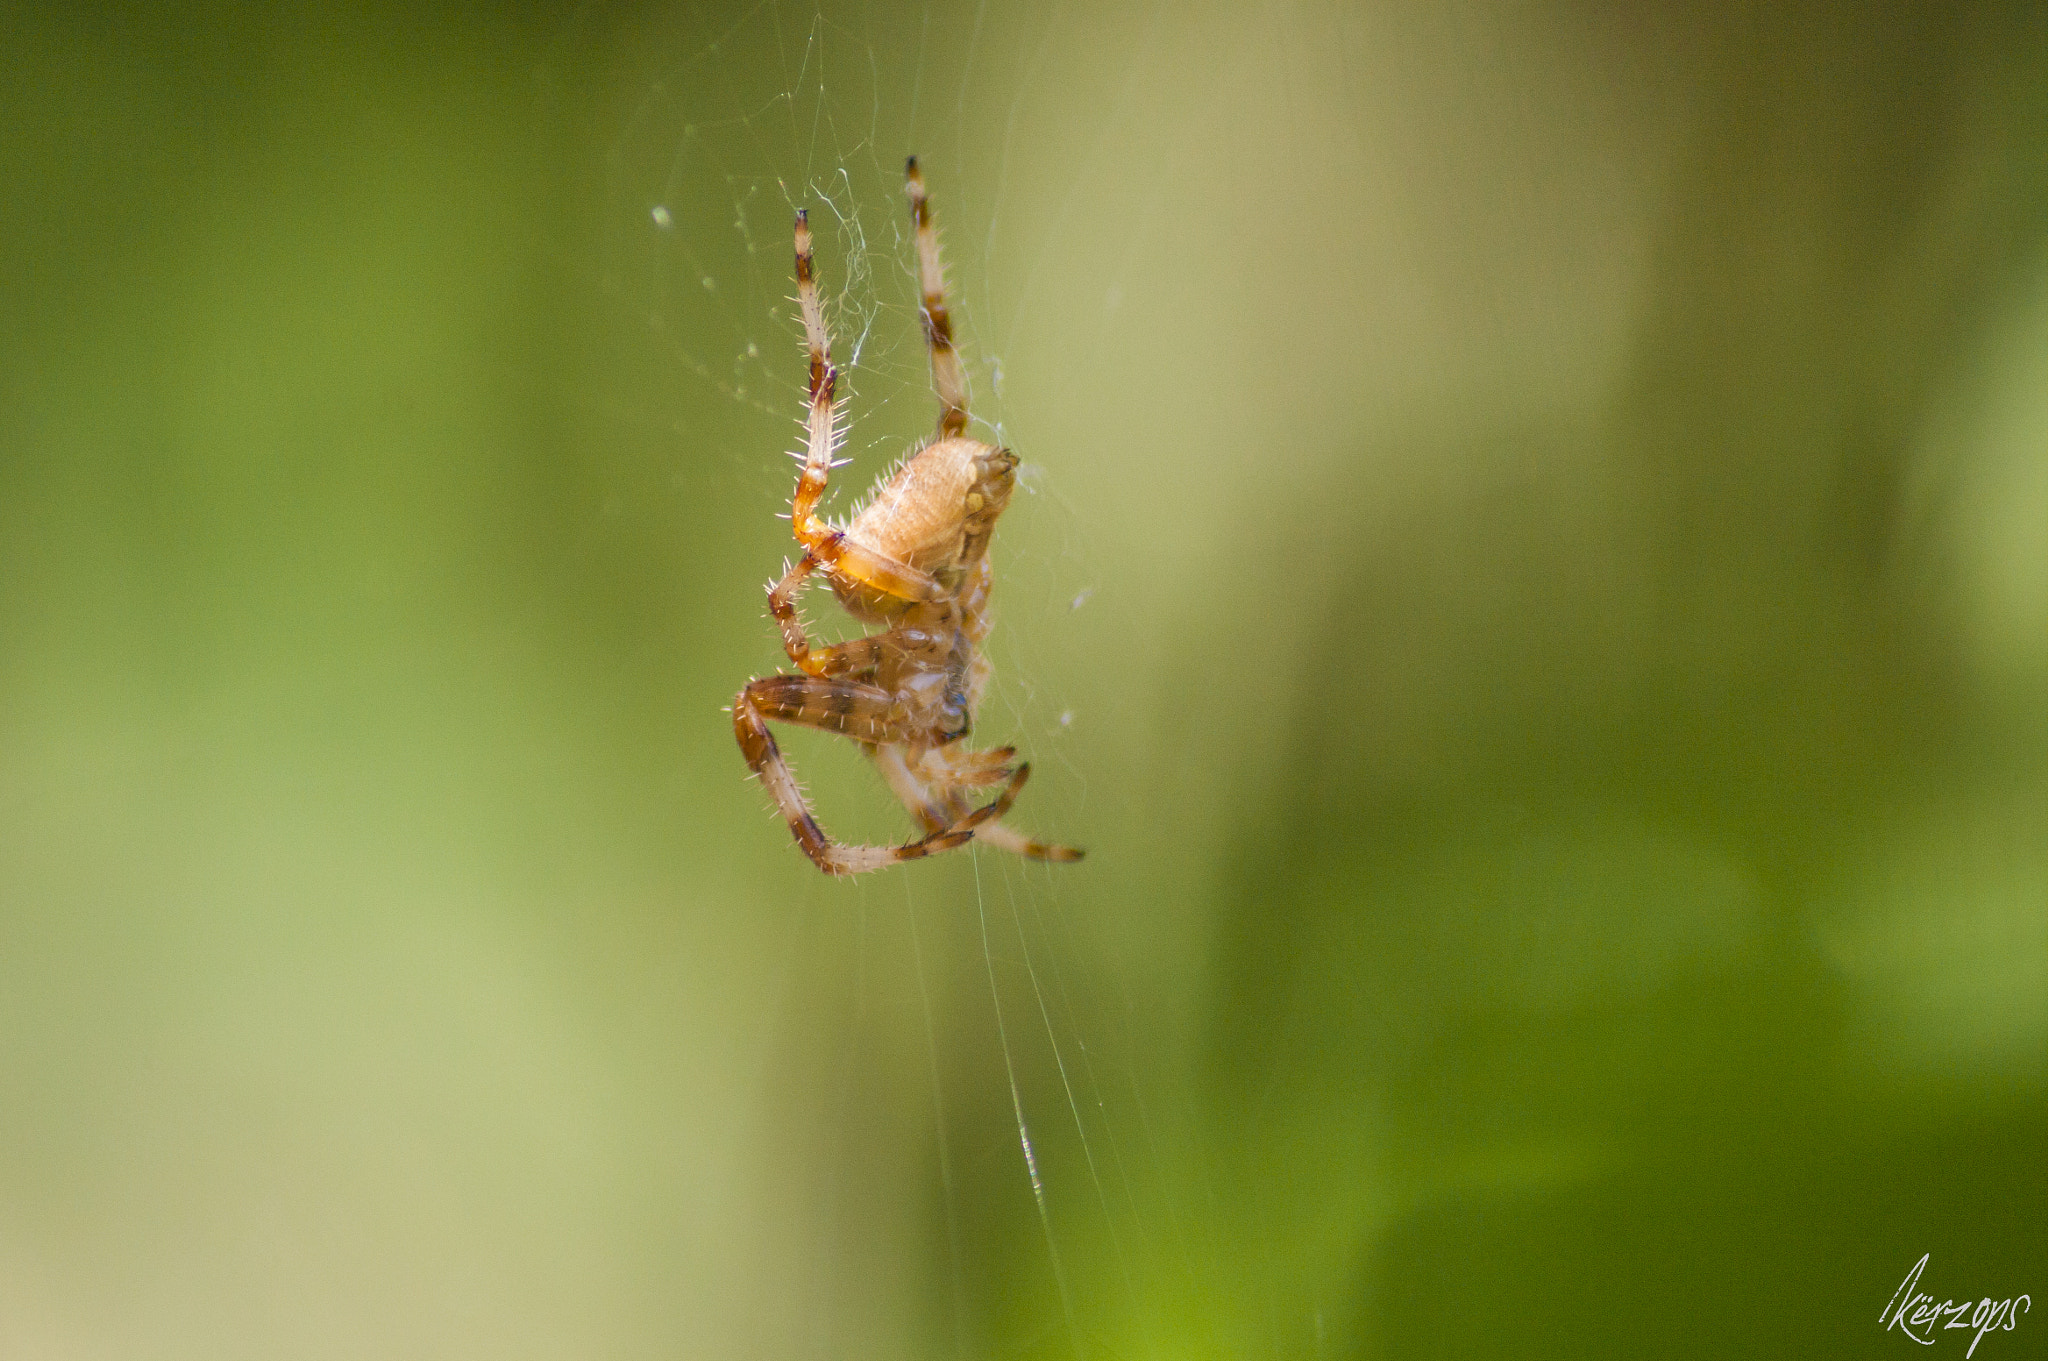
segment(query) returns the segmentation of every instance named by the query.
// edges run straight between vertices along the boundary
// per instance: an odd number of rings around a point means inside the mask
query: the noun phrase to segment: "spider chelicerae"
[[[768,603],[796,672],[749,680],[731,706],[735,733],[749,766],[769,790],[802,850],[827,874],[852,875],[979,841],[1038,860],[1080,860],[1082,851],[1029,838],[1001,824],[1029,774],[1029,763],[1012,766],[1014,747],[972,751],[963,746],[992,669],[980,648],[991,627],[988,608],[993,579],[988,542],[1014,488],[1016,455],[969,438],[966,382],[952,341],[940,253],[922,178],[914,156],[905,169],[918,260],[923,326],[940,413],[936,432],[883,481],[843,530],[816,515],[840,440],[829,334],[818,292],[806,211],[797,212],[794,231],[798,301],[809,351],[807,442],[790,516],[803,556],[768,588]],[[839,734],[857,741],[925,832],[921,838],[894,847],[836,843],[822,830],[766,724],[772,720]],[[813,572],[821,572],[850,616],[883,630],[845,643],[813,647],[797,614],[796,598]],[[975,808],[969,791],[1001,785],[999,795]]]

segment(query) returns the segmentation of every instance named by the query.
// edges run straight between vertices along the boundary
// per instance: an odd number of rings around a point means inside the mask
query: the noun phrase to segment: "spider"
[[[840,439],[829,334],[817,288],[806,210],[794,216],[795,276],[809,354],[807,444],[789,518],[804,554],[768,591],[768,605],[796,671],[751,679],[731,705],[735,735],[749,765],[770,792],[802,850],[828,875],[853,875],[952,849],[976,839],[1036,860],[1079,861],[1083,851],[1029,838],[1001,824],[1030,773],[1028,762],[1011,767],[1014,747],[970,751],[963,746],[992,668],[979,648],[991,629],[989,538],[1012,493],[1017,459],[1011,451],[970,439],[964,375],[952,339],[938,243],[920,170],[913,156],[905,168],[918,259],[923,328],[940,412],[936,432],[883,480],[845,528],[834,528],[816,515]],[[891,847],[835,843],[821,828],[767,726],[769,720],[836,733],[857,741],[925,832],[921,838]],[[882,630],[846,643],[813,647],[796,610],[796,598],[813,572],[822,573],[847,613]],[[993,801],[974,808],[968,791],[1001,785]]]

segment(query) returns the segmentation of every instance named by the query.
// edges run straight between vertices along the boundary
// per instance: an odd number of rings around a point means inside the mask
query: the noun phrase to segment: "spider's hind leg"
[[[800,848],[826,874],[850,875],[883,868],[902,861],[920,858],[963,844],[973,836],[973,829],[934,832],[916,841],[893,847],[842,844],[832,841],[818,824],[807,800],[746,689],[735,697],[732,711],[736,736],[747,762],[774,799]]]
[[[805,796],[767,726],[768,717],[857,737],[858,713],[886,694],[866,685],[800,676],[776,676],[750,682],[735,698],[732,708],[735,734],[747,762],[774,799],[800,847],[824,872],[838,876],[862,873],[957,847],[972,839],[979,828],[1007,814],[1029,774],[1028,763],[1010,772],[1003,792],[989,804],[949,819],[949,825],[929,829],[923,838],[896,846],[849,845],[833,841],[820,827]],[[886,726],[870,717],[867,730],[886,735]]]

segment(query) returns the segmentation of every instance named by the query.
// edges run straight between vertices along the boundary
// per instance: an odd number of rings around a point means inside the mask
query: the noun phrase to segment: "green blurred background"
[[[1878,1313],[1922,1253],[1936,1295],[2048,1298],[2048,27],[2041,6],[1211,5],[1053,9],[764,0],[753,6],[16,8],[0,19],[0,1355],[28,1357],[1909,1356]],[[904,152],[925,157],[983,419],[1030,464],[1000,536],[999,685],[981,727],[1036,762],[1014,822],[1091,850],[1059,872],[979,851],[834,884],[803,861],[745,773],[720,706],[781,655],[758,592],[783,557],[801,354],[786,300],[790,209],[810,203],[853,397],[849,496],[930,423],[897,180]],[[854,755],[793,738],[829,828],[879,838],[908,830]],[[2044,1355],[2040,1310],[1980,1354]]]

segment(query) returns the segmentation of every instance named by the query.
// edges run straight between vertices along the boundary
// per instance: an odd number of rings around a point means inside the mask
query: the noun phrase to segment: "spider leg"
[[[925,768],[924,759],[930,752],[897,744],[870,747],[870,753],[892,791],[928,833],[957,824],[969,811],[963,789],[1003,783],[1015,774],[1008,762],[1015,756],[1015,747],[1004,747],[987,751],[957,753],[963,760],[942,779]]]
[[[940,438],[964,435],[968,424],[967,394],[964,376],[954,344],[945,294],[942,261],[936,231],[931,225],[928,198],[915,156],[906,162],[906,193],[911,206],[919,265],[921,308],[935,392],[942,407],[937,430]]]
[[[963,789],[1000,780],[1008,771],[1001,765],[1014,755],[1013,747],[974,753],[949,746],[920,751],[896,746],[883,746],[872,750],[876,763],[892,790],[928,832],[936,833],[958,822],[968,805]],[[1034,860],[1070,863],[1084,858],[1084,851],[1027,837],[991,818],[976,829],[974,839]]]
[[[999,818],[1009,810],[1029,773],[1028,764],[1014,771],[1002,793],[991,803],[915,841],[896,846],[847,845],[834,842],[824,833],[772,736],[753,695],[767,683],[755,680],[739,692],[732,707],[736,736],[749,765],[771,793],[800,847],[826,874],[848,875],[879,869],[906,860],[921,858],[967,843],[981,825]],[[817,715],[775,715],[788,721],[803,722]],[[808,677],[774,677],[766,680],[809,681]],[[873,689],[841,683],[831,684],[848,689]],[[808,726],[828,726],[813,721]]]
[[[951,796],[944,805],[950,809],[956,801],[964,806],[964,798],[958,791],[962,788],[983,781],[978,769],[989,758],[1011,749],[1000,749],[996,752],[973,752],[946,745],[925,753],[926,763],[940,766],[933,781],[947,789]],[[1027,837],[1011,828],[992,821],[976,831],[976,839],[1030,859],[1067,863],[1082,859],[1085,851]]]
[[[792,529],[813,565],[856,580],[887,595],[911,601],[941,599],[948,593],[927,573],[853,541],[815,514],[825,491],[837,443],[835,391],[838,373],[829,360],[830,339],[816,285],[812,241],[805,210],[797,211],[794,230],[796,278],[809,355],[807,436],[805,461],[792,502]]]
[[[921,858],[965,843],[972,838],[973,830],[941,831],[899,846],[845,845],[831,841],[817,822],[809,804],[761,716],[742,689],[732,708],[736,735],[749,765],[772,795],[801,849],[827,874],[849,875],[883,868],[902,861]]]
[[[816,561],[806,553],[789,567],[782,578],[768,588],[768,607],[782,634],[786,651],[792,662],[810,674],[825,674],[814,669],[810,657],[812,650],[809,639],[795,607],[795,601],[809,575],[816,567]]]
[[[808,576],[818,565],[808,554],[787,570],[782,579],[768,589],[769,611],[780,627],[786,651],[792,662],[808,675],[825,678],[872,672],[880,660],[883,635],[874,635],[839,644],[816,648],[812,646],[795,608],[795,599]]]
[[[968,750],[954,744],[929,750],[924,754],[926,767],[938,766],[937,776],[943,783],[958,788],[981,787],[1001,782],[1009,773],[1009,762],[1015,757],[1016,749],[1010,746],[978,751]]]
[[[914,727],[905,721],[889,691],[863,682],[802,675],[779,674],[750,681],[743,692],[749,704],[765,718],[831,732],[874,744],[931,739],[927,726]]]
[[[980,827],[974,834],[976,840],[1034,860],[1069,863],[1081,860],[1085,854],[1084,850],[1029,838],[1011,828],[995,823],[990,823]]]
[[[835,679],[840,678],[871,679],[880,661],[886,634],[878,634],[820,648],[812,651],[805,669],[810,674],[820,678]]]

